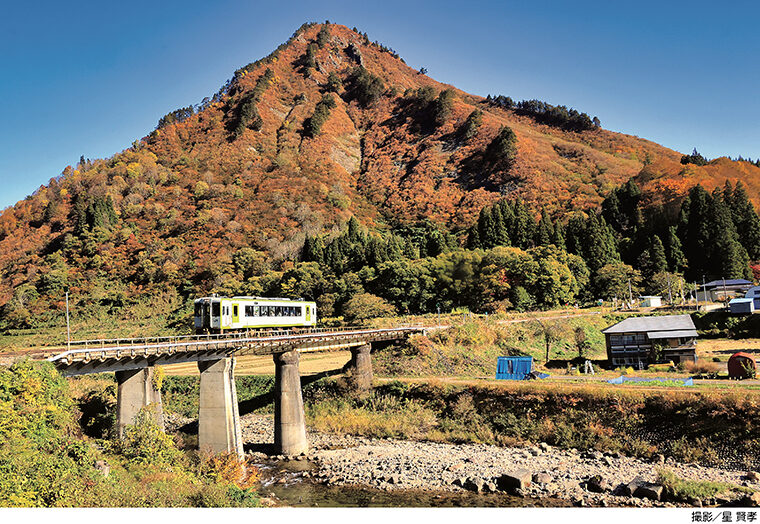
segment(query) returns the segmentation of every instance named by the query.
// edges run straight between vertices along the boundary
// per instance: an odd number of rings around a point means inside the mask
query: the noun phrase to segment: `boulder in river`
[[[496,478],[496,483],[499,489],[503,491],[509,491],[513,492],[517,490],[524,490],[531,486],[531,474],[528,470],[520,469],[513,472],[503,474]]]
[[[478,493],[482,492],[484,489],[485,481],[481,478],[477,478],[471,477],[467,478],[463,485],[464,489]]]
[[[546,484],[550,483],[552,480],[552,476],[546,473],[535,473],[532,477],[532,482],[539,484]]]
[[[663,490],[664,489],[662,485],[651,483],[646,481],[640,477],[636,477],[634,480],[627,484],[623,490],[625,495],[637,498],[645,498],[656,501],[660,501],[662,496]]]
[[[596,493],[604,493],[610,490],[610,484],[600,475],[595,475],[590,477],[586,483],[586,488],[590,491]]]

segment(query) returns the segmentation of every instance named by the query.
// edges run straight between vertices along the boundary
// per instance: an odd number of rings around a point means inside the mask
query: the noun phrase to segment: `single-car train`
[[[316,302],[280,298],[256,297],[214,297],[197,298],[194,303],[194,326],[196,334],[217,333],[245,330],[252,330],[278,328],[283,329],[315,326],[317,321]]]

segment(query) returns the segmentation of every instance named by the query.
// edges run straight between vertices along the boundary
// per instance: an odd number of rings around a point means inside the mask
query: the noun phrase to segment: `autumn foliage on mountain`
[[[444,235],[450,247],[463,246],[482,209],[504,199],[524,202],[537,221],[544,214],[562,222],[569,213],[596,210],[611,191],[634,177],[647,204],[677,206],[697,182],[710,192],[727,181],[742,181],[754,204],[760,195],[760,168],[753,164],[720,158],[704,165],[681,164],[681,154],[643,139],[602,129],[599,120],[571,109],[538,101],[513,102],[507,96],[477,97],[436,81],[407,65],[394,51],[345,26],[307,23],[271,55],[239,69],[218,93],[199,104],[167,113],[147,136],[107,160],[84,160],[0,215],[0,302],[6,327],[33,325],[59,316],[64,290],[70,290],[81,310],[113,312],[138,299],[165,294],[175,305],[211,291],[286,292],[282,279],[301,262],[305,238],[337,238],[352,216],[370,233],[395,231],[401,243]],[[408,249],[420,256],[431,255],[418,245]]]

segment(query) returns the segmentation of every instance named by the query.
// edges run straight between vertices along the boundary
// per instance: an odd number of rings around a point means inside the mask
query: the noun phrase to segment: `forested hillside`
[[[603,120],[575,109],[536,100],[515,101],[505,95],[478,97],[439,83],[406,64],[396,52],[343,25],[306,24],[269,56],[238,69],[214,96],[162,116],[155,130],[112,158],[81,161],[0,215],[0,328],[32,327],[61,322],[64,292],[70,291],[76,315],[130,316],[146,304],[164,312],[185,309],[191,298],[208,292],[316,297],[324,314],[360,319],[363,311],[414,312],[461,306],[476,310],[545,307],[616,293],[614,285],[626,271],[643,272],[645,288],[662,272],[728,277],[749,274],[748,262],[758,257],[755,239],[744,229],[758,218],[750,204],[759,200],[760,168],[753,162],[691,158],[643,139],[602,129]],[[710,216],[710,233],[694,233],[694,226]],[[741,190],[722,191],[726,180],[744,182]],[[718,232],[730,222],[734,232],[722,240]],[[675,263],[677,239],[685,261]],[[699,261],[697,255],[709,247],[709,260]],[[691,190],[698,183],[716,194]],[[666,251],[663,265],[658,241]]]

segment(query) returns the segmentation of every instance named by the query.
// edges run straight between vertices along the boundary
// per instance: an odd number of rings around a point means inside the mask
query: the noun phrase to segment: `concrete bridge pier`
[[[243,458],[243,448],[240,421],[234,375],[235,358],[230,357],[214,360],[197,362],[200,373],[200,392],[198,434],[199,449],[217,453],[223,452],[236,454],[239,458]]]
[[[275,449],[278,454],[294,455],[308,451],[308,444],[306,436],[305,419],[299,370],[299,363],[300,355],[298,351],[293,350],[287,352],[274,354],[275,372],[275,436]]]
[[[154,387],[153,372],[153,367],[149,366],[141,369],[122,370],[115,372],[117,383],[117,404],[116,427],[119,438],[124,436],[125,427],[134,423],[135,418],[141,409],[150,406],[153,418],[163,431],[164,427],[161,393]]]
[[[372,387],[373,375],[371,357],[371,351],[372,347],[370,343],[350,348],[352,356],[348,366],[348,380],[351,385],[356,391],[363,392],[369,391]]]

